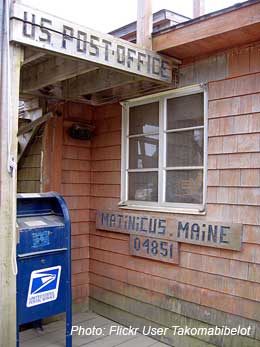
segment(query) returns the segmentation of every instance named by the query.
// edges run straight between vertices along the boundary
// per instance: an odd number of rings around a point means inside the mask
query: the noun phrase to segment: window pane
[[[129,139],[129,169],[152,168],[158,168],[158,162],[159,140],[159,135],[153,135],[151,136],[143,136]]]
[[[204,133],[203,129],[195,129],[193,130],[185,131],[170,133],[167,134],[167,167],[190,166],[203,166],[203,141],[204,143],[203,134]]]
[[[166,176],[166,202],[182,203],[201,204],[203,201],[203,170],[177,170],[175,171],[167,171]]]
[[[180,97],[169,99],[167,101],[167,129],[172,129],[190,127],[203,125],[204,121],[203,116],[203,95],[202,93],[196,94]]]
[[[150,133],[154,133],[159,132],[159,103],[157,102],[153,102],[155,103],[151,103],[143,105],[132,107],[129,110],[129,135]]]
[[[139,172],[137,173],[129,173],[129,191],[128,198],[129,200],[144,201],[158,201],[158,173],[156,172]]]

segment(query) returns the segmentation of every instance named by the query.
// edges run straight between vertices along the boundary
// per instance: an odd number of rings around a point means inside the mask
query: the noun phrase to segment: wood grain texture
[[[145,289],[134,285],[121,282],[116,279],[104,278],[100,275],[93,273],[93,267],[91,266],[91,273],[90,274],[92,286],[102,288],[110,292],[116,293],[140,302],[166,310],[172,313],[172,320],[179,315],[186,319],[190,318],[195,323],[192,323],[196,326],[195,320],[197,320],[208,325],[215,325],[222,326],[224,321],[230,327],[235,327],[239,324],[244,327],[252,326],[249,336],[258,340],[260,339],[259,328],[260,323],[252,320],[240,317],[236,315],[223,312],[215,309],[207,308],[203,305],[189,302],[177,298],[172,295],[166,296],[156,291],[151,294],[147,285]],[[111,305],[117,306],[117,303]],[[95,289],[91,288],[91,292]],[[144,317],[145,313],[142,315]]]
[[[242,57],[237,57],[240,51],[235,52],[232,59],[233,71],[227,63],[231,64],[231,50],[217,62],[213,59],[198,61],[187,69],[203,80],[210,78],[209,124],[208,199],[206,216],[195,217],[183,215],[158,213],[157,218],[181,221],[185,231],[180,233],[180,250],[179,265],[131,255],[129,245],[129,235],[107,226],[99,230],[100,225],[96,224],[96,210],[114,211],[118,214],[124,214],[118,207],[120,188],[121,128],[120,117],[121,107],[117,104],[96,108],[86,107],[73,103],[68,103],[64,111],[64,122],[62,132],[61,192],[69,204],[72,223],[72,242],[73,294],[75,302],[84,302],[89,293],[95,303],[95,309],[104,315],[113,315],[123,322],[130,323],[133,318],[141,325],[147,323],[146,312],[154,314],[152,324],[159,324],[158,317],[175,317],[177,322],[190,321],[195,326],[201,322],[210,325],[252,325],[253,329],[250,338],[224,339],[223,346],[255,346],[259,345],[260,281],[259,231],[260,226],[259,193],[259,180],[260,158],[259,141],[260,125],[259,121],[260,105],[258,82],[256,53],[254,44],[249,50],[252,57],[248,60],[244,57],[245,51],[241,49]],[[202,246],[197,239],[197,229],[191,233],[191,226],[196,222],[202,229],[204,223],[207,227],[212,220],[219,228],[222,224],[240,229],[234,232],[235,248],[239,249],[242,240],[242,247],[238,252],[228,249],[211,247],[210,243]],[[85,143],[70,139],[67,131],[70,124],[80,119],[90,121],[96,125],[95,136],[91,142]],[[154,217],[154,213],[133,212],[133,216]],[[211,341],[199,340],[199,347],[203,344],[219,344],[218,340]],[[185,222],[190,223],[186,242],[185,229]],[[178,231],[178,224],[174,223],[170,228]],[[218,71],[209,72],[211,63]],[[139,311],[138,306],[144,303],[143,312]],[[35,157],[28,165],[36,161]],[[164,342],[174,343],[168,339]]]
[[[260,73],[254,73],[247,75],[243,75],[236,77],[219,81],[216,81],[209,83],[209,100],[216,100],[226,98],[234,97],[242,95],[248,95],[255,94],[259,93],[260,89]]]
[[[248,45],[243,47],[239,47],[234,49],[230,51],[228,55],[229,71],[229,76],[232,77],[256,72],[260,72],[260,47],[259,43],[257,43],[253,45]]]
[[[210,16],[205,20],[196,21],[188,25],[181,25],[175,29],[174,29],[153,37],[153,49],[160,52],[183,59],[185,58],[196,57],[229,48],[231,46],[241,45],[259,40],[259,19],[256,13],[259,13],[260,4],[258,2],[247,6],[243,6],[232,11],[229,11],[220,15]]]
[[[93,247],[91,241],[91,246],[90,253],[91,257],[90,266],[90,271],[100,276],[109,278],[149,290],[153,287],[153,291],[190,302],[199,303],[204,292],[215,292],[215,295],[221,296],[225,302],[235,296],[234,301],[240,300],[241,302],[245,299],[244,304],[249,303],[250,307],[248,312],[253,309],[254,302],[259,301],[258,283],[248,282],[238,279],[230,278],[226,278],[221,274],[211,274],[197,270],[181,268],[167,264],[163,265],[157,262],[152,262],[148,260],[136,259],[135,267],[129,265],[129,269],[125,268],[126,261],[130,260],[130,257],[123,256],[116,254],[114,263],[109,259],[110,253],[105,251],[102,259],[101,254],[102,250]],[[223,303],[215,303],[215,308],[228,313],[239,314],[241,307],[233,308],[230,312],[230,306],[223,310]],[[193,286],[193,292],[194,294],[192,298],[188,298]],[[149,271],[149,263],[153,265],[153,269]],[[122,266],[120,266],[119,259],[121,259]]]
[[[10,45],[8,41],[8,21],[9,9],[6,1],[0,1],[0,49],[1,53],[0,58],[0,72],[1,76],[0,87],[1,92],[0,97],[0,137],[1,141],[0,146],[0,215],[1,224],[0,245],[0,284],[1,288],[0,305],[1,316],[0,323],[0,327],[1,345],[13,347],[16,345],[16,278],[14,274],[15,269],[12,270],[12,263],[14,266],[17,236],[15,223],[16,215],[16,190],[17,170],[15,166],[17,162],[17,151],[18,141],[17,137],[18,125],[19,90],[20,70],[23,59],[23,49],[14,45]],[[9,50],[7,49],[9,44]]]
[[[105,230],[129,234],[137,234],[142,237],[152,237],[204,246],[212,247],[235,250],[241,250],[242,234],[242,224],[233,224],[224,222],[212,222],[201,218],[197,220],[186,217],[180,217],[176,216],[172,218],[167,217],[163,218],[158,214],[151,215],[142,213],[138,214],[113,211],[109,210],[97,210],[96,217],[96,223],[97,229]]]
[[[131,312],[126,311],[119,308],[100,301],[93,298],[91,298],[90,303],[90,308],[95,312],[103,315],[114,320],[119,321],[123,324],[127,326],[133,325],[142,329],[146,326],[151,326],[157,328],[161,327],[163,325],[153,322],[149,317],[143,318]],[[200,340],[196,340],[192,338],[184,339],[177,338],[173,338],[173,332],[169,329],[168,332],[165,336],[157,337],[161,342],[166,343],[173,346],[182,347],[194,346],[195,347],[210,347],[215,345],[204,343]]]
[[[83,305],[87,308],[89,295],[89,220],[90,198],[90,168],[91,170],[90,159],[91,153],[89,141],[72,140],[68,135],[68,127],[76,121],[90,121],[92,117],[92,109],[88,106],[70,102],[65,104],[57,105],[55,111],[59,110],[60,117],[53,119],[48,122],[44,136],[44,148],[45,152],[44,169],[44,189],[48,191],[52,189],[63,195],[70,211],[72,238],[71,242],[72,246],[71,254],[72,260],[72,291],[74,304]]]
[[[172,81],[172,71],[176,60],[157,54],[156,51],[149,50],[107,34],[104,34],[80,25],[24,5],[15,3],[12,7],[12,12],[10,18],[11,31],[10,38],[11,42],[16,42],[42,49],[58,54],[90,63],[95,67],[98,65],[111,68],[120,72],[136,74],[137,75],[164,83],[169,86]]]
[[[186,324],[191,327],[206,327],[207,325],[200,322],[193,321],[184,316],[175,315],[167,310],[163,310],[142,302],[133,300],[124,296],[111,293],[113,292],[104,291],[94,286],[91,286],[91,308],[98,313],[104,312],[105,316],[116,315],[119,319],[119,320],[124,322],[125,315],[127,315],[129,320],[127,324],[136,326],[151,325],[153,326],[172,327],[172,325],[185,326]],[[189,346],[223,346],[227,347],[231,345],[248,346],[257,347],[259,343],[256,339],[252,339],[247,337],[237,336],[231,336],[233,338],[216,336],[186,336],[186,337],[174,335],[170,328],[169,334],[165,336],[159,337],[162,341],[167,343],[172,346],[188,347]],[[115,313],[119,310],[118,314]],[[144,318],[142,312],[144,312]]]
[[[180,68],[180,75],[178,87],[182,87],[202,83],[206,83],[210,81],[214,81],[223,79],[228,76],[228,61],[226,53],[221,53],[202,59],[198,59],[186,64],[183,64]]]
[[[31,142],[19,164],[17,174],[17,192],[22,193],[27,193],[42,192],[42,158],[43,144],[42,140],[43,132],[41,129],[41,132],[36,133],[34,138],[32,142]]]
[[[210,121],[218,120],[219,124],[209,123],[209,138],[220,138],[222,152],[209,154],[208,197],[208,208],[206,217],[202,216],[197,220],[201,223],[215,221],[219,226],[224,221],[230,224],[240,224],[240,234],[243,227],[243,247],[237,252],[227,249],[208,247],[181,242],[179,264],[172,264],[139,257],[132,257],[129,248],[129,238],[128,234],[110,230],[100,230],[95,228],[95,209],[114,210],[119,214],[123,213],[117,207],[112,188],[120,184],[119,165],[121,156],[111,147],[106,147],[104,139],[116,129],[117,116],[118,110],[116,105],[100,107],[95,114],[97,131],[106,135],[101,137],[97,136],[95,142],[92,180],[98,187],[98,191],[102,192],[102,187],[109,193],[106,187],[112,183],[110,194],[106,194],[106,199],[91,198],[92,202],[90,236],[90,297],[94,298],[96,288],[101,288],[102,294],[95,301],[95,310],[109,317],[110,314],[118,317],[122,323],[125,315],[136,320],[137,313],[132,314],[130,306],[118,307],[118,297],[111,294],[112,292],[123,296],[122,302],[132,297],[132,305],[137,306],[143,301],[150,304],[149,312],[153,312],[155,304],[162,309],[172,310],[197,322],[203,322],[214,325],[224,324],[233,325],[256,323],[251,338],[244,340],[240,337],[232,339],[226,338],[224,345],[246,345],[258,346],[260,337],[258,331],[260,290],[259,283],[259,230],[260,222],[259,218],[258,195],[259,176],[258,151],[252,152],[255,145],[241,139],[241,144],[232,150],[231,144],[225,143],[227,153],[223,151],[224,137],[253,134],[259,134],[257,123],[258,93],[253,93],[252,86],[247,87],[247,78],[253,81],[252,76],[237,77],[240,82],[232,82],[237,89],[233,96],[229,96],[228,89],[225,95],[220,87],[218,95],[215,85],[215,99],[209,101]],[[138,319],[142,325],[146,322],[145,314],[139,314]],[[157,213],[160,218],[168,219],[169,214]],[[170,218],[178,218],[184,222],[183,216],[173,215]],[[144,213],[133,211],[136,216],[144,216]],[[110,297],[108,304],[100,297]],[[226,80],[213,82],[223,84]],[[193,217],[187,216],[189,220],[194,221]],[[245,95],[245,91],[250,89],[249,94]],[[152,212],[146,215],[154,216]],[[105,147],[98,147],[102,143]],[[125,320],[131,325],[130,320]]]
[[[89,211],[91,204],[90,200],[91,190],[90,184],[91,156],[90,141],[75,140],[69,137],[68,129],[74,122],[91,122],[92,116],[92,111],[91,107],[84,105],[78,105],[77,103],[69,102],[63,107],[63,126],[61,130],[62,138],[61,163],[61,173],[60,177],[61,181],[61,191],[69,208],[72,222],[72,282],[73,302],[80,305],[84,304],[88,306],[89,290]]]
[[[158,239],[137,235],[132,234],[130,237],[130,254],[136,256],[150,259],[170,263],[175,264],[179,264],[179,245],[177,242],[167,241],[169,240]]]
[[[49,85],[61,82],[67,79],[72,78],[76,75],[84,74],[89,71],[98,69],[94,66],[86,63],[65,59],[60,57],[53,57],[48,60],[32,66],[26,67],[22,70],[21,83],[21,89],[22,93],[29,93],[36,90],[41,89]]]

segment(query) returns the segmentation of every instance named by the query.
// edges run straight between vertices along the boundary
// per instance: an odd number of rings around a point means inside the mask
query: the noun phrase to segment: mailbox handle
[[[34,256],[42,254],[56,253],[57,252],[65,251],[68,249],[66,248],[61,248],[59,249],[55,249],[43,251],[34,252],[28,253],[17,255],[19,258],[22,258]]]

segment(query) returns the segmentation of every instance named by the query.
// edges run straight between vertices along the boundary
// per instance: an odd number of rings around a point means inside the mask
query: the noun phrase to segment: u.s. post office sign
[[[123,213],[111,211],[97,211],[96,220],[96,225],[97,229],[137,235],[180,242],[189,243],[197,245],[219,248],[228,249],[237,251],[241,249],[242,237],[242,225],[238,224],[222,222],[214,222],[202,219],[195,220],[183,217],[165,218],[164,217],[130,213]]]
[[[26,45],[36,47],[56,53],[61,54],[99,64],[139,75],[171,84],[172,79],[173,60],[150,50],[145,49],[124,40],[116,38],[111,35],[101,33],[85,27],[21,4],[14,3],[11,13],[10,22],[11,23],[10,40],[16,42]]]

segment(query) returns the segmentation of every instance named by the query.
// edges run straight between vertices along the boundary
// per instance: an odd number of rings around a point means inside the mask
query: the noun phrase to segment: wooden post
[[[137,39],[137,44],[143,47],[148,49],[152,49],[152,33],[153,27],[152,6],[152,0],[138,0],[137,19],[137,31],[136,35]]]
[[[16,277],[14,273],[15,267],[11,260],[15,260],[16,250],[16,234],[15,230],[16,220],[16,187],[17,173],[15,165],[17,161],[17,140],[18,118],[19,88],[20,69],[23,50],[20,48],[9,44],[8,30],[9,26],[9,10],[8,5],[9,1],[4,0],[0,0],[0,94],[0,219],[1,223],[0,234],[0,286],[1,290],[0,301],[0,346],[3,347],[7,346],[12,347],[16,346]],[[9,57],[10,74],[8,78],[8,61]],[[13,169],[8,169],[10,162]]]
[[[199,17],[202,16],[205,12],[205,0],[193,0],[193,18]]]

